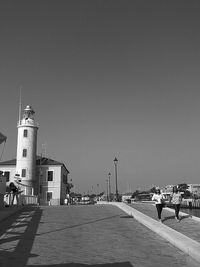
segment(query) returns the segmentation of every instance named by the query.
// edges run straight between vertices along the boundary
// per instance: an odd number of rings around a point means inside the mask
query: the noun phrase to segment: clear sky
[[[118,183],[119,191],[135,190],[152,184],[161,185],[182,183],[200,183],[200,15],[200,1],[163,1],[89,0],[54,1],[4,0],[0,2],[0,87],[1,99],[0,110],[1,132],[7,136],[7,140],[2,160],[8,160],[16,157],[17,128],[20,86],[22,86],[22,106],[31,105],[36,112],[35,117],[40,126],[38,133],[38,154],[42,153],[42,144],[46,144],[46,156],[64,163],[70,172],[70,177],[75,185],[75,190],[82,192],[95,191],[99,183],[99,190],[106,190],[106,180],[110,171],[112,192],[115,188],[114,158],[118,157]]]

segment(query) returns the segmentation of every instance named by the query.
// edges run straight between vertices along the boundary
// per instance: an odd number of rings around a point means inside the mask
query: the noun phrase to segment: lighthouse
[[[15,177],[19,183],[24,195],[30,195],[37,194],[38,190],[38,184],[36,178],[36,163],[37,141],[37,137],[38,125],[33,118],[35,113],[31,106],[27,105],[23,112],[23,117],[19,119],[17,127],[18,129],[17,145],[16,168],[16,173]]]

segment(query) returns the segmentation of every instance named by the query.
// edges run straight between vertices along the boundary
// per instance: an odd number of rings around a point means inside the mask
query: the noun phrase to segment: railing
[[[22,122],[22,120],[18,122],[17,125],[18,126],[25,125],[25,124],[36,127],[40,127],[38,126],[40,125],[33,120],[27,120],[29,121],[23,120]]]
[[[183,201],[181,203],[181,208],[185,208],[196,209],[200,209],[200,199],[195,199],[197,200],[191,199],[183,199]],[[168,208],[169,207],[171,207],[174,205],[171,203],[167,203]]]
[[[38,203],[38,197],[36,196],[23,195],[19,194],[7,193],[4,197],[4,202],[5,204],[10,206],[11,205],[37,205]]]
[[[181,207],[190,208],[200,208],[200,199],[195,199],[197,200],[191,199],[187,200],[183,200],[181,204]]]
[[[21,195],[21,200],[23,205],[31,205],[29,204],[33,205],[37,205],[38,203],[38,198],[39,197],[35,196]]]

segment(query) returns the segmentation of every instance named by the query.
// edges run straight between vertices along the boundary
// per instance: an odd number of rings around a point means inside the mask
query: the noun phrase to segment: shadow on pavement
[[[175,217],[174,215],[172,216],[167,216],[162,219],[163,222],[167,220],[172,220],[173,219],[174,221]]]
[[[120,216],[120,218],[133,218],[133,216],[131,215],[124,215]]]
[[[66,229],[74,228],[89,224],[96,223],[96,222],[108,220],[114,218],[121,216],[119,215],[113,215],[115,216],[111,216],[98,219],[89,221],[87,222],[82,223],[78,224],[70,225],[65,227],[50,231],[48,231],[38,234],[39,236],[44,235],[49,233],[62,231]]]
[[[187,218],[191,218],[191,215],[186,215],[184,216],[180,216],[180,221],[181,221]]]
[[[61,264],[45,265],[37,265],[37,267],[133,267],[133,265],[129,262],[117,262],[115,263],[99,264],[94,264],[90,265],[90,264],[72,263]],[[26,267],[35,267],[35,265],[29,265]]]
[[[31,254],[32,248],[39,224],[41,223],[42,210],[38,207],[32,206],[25,206],[23,209],[13,214],[3,221],[0,222],[0,267],[35,267],[35,265],[27,265],[29,258],[40,256],[36,254]],[[115,263],[94,264],[72,263],[68,263],[44,265],[37,265],[37,267],[116,267],[134,267],[130,262],[113,262]],[[82,224],[79,224],[66,227],[64,228],[71,228],[80,226],[84,224],[88,224],[110,219],[115,217],[119,217],[119,215],[114,215],[116,216],[112,216],[86,222]],[[59,229],[58,231],[63,230]]]
[[[0,266],[10,267],[15,266],[25,266],[29,258],[39,256],[37,255],[30,254],[38,227],[41,218],[42,212],[40,208],[32,206],[28,206],[10,216],[5,220],[1,222],[0,237]]]
[[[164,217],[162,221],[165,222],[163,221],[171,220],[175,220],[175,215],[171,216]],[[190,215],[186,215],[184,216],[180,216],[180,221],[184,220],[184,219],[192,217]]]

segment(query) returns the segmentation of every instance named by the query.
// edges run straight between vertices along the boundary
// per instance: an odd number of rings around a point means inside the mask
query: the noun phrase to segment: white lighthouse
[[[38,187],[36,179],[36,162],[37,140],[37,135],[38,125],[34,119],[34,111],[31,106],[27,105],[23,112],[23,119],[20,118],[18,124],[17,154],[16,161],[16,176],[20,181],[22,191],[23,189],[23,194],[30,195],[37,194],[38,190],[37,189]]]

